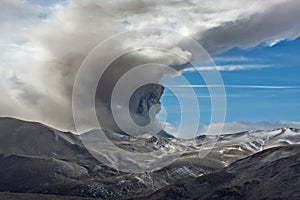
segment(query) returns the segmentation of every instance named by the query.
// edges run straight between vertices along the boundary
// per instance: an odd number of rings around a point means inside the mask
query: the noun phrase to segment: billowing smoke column
[[[98,84],[96,95],[96,104],[97,116],[101,127],[109,129],[118,132],[124,132],[116,123],[111,110],[112,93],[117,83],[123,75],[127,73],[134,68],[149,63],[156,63],[168,65],[172,59],[176,63],[184,63],[185,61],[169,53],[164,53],[160,50],[147,51],[152,55],[159,52],[158,56],[141,56],[141,50],[138,52],[131,52],[116,59],[105,71]],[[119,119],[126,121],[130,117],[139,126],[143,127],[149,124],[152,119],[157,122],[153,125],[158,126],[160,122],[155,120],[155,116],[160,110],[160,99],[163,93],[164,87],[158,83],[166,72],[154,68],[148,67],[148,69],[142,73],[134,73],[130,74],[123,87],[130,87],[135,81],[153,80],[153,83],[145,84],[137,88],[132,94],[129,100],[129,106],[125,106],[126,102],[121,102],[125,100],[120,99],[119,105],[124,107],[124,109],[129,109],[130,116],[120,116],[122,113],[117,113]],[[145,132],[151,132],[154,127],[150,127],[142,132],[139,130],[130,129],[128,126],[127,130],[131,130],[129,134],[142,134]],[[172,67],[179,69],[181,65],[172,64]],[[119,94],[122,97],[128,94]]]
[[[187,133],[193,137],[197,134],[199,122],[199,107],[196,94],[188,80],[182,75],[178,69],[190,63],[193,66],[201,66],[210,62],[210,57],[200,45],[192,39],[173,31],[155,28],[144,28],[116,34],[95,47],[81,65],[76,77],[72,96],[73,114],[76,127],[78,131],[83,142],[95,157],[107,165],[122,171],[135,172],[143,172],[156,170],[171,163],[184,152],[172,148],[166,152],[165,149],[158,148],[157,150],[149,152],[128,152],[117,147],[107,136],[110,131],[104,131],[108,129],[136,136],[146,133],[158,134],[162,127],[155,117],[161,108],[160,99],[165,86],[176,96],[180,105],[180,124],[173,136],[180,137]],[[219,101],[214,98],[212,102],[212,119],[219,121],[224,119],[225,102],[223,97]],[[202,74],[205,82],[210,85],[214,84],[222,86],[222,80],[218,72],[211,71]],[[209,88],[211,96],[219,94],[224,97],[224,88],[218,86],[216,90]],[[196,112],[186,112],[190,105]],[[163,38],[169,38],[172,37],[171,43],[166,42]],[[205,156],[210,149],[204,146],[205,152]],[[219,109],[213,109],[217,103]],[[218,134],[220,130],[213,130]],[[85,128],[90,129],[87,133]],[[220,110],[221,115],[216,111]],[[212,140],[208,145],[211,146]]]
[[[0,74],[0,89],[1,93],[0,106],[1,116],[10,116],[38,121],[66,130],[74,130],[72,114],[72,93],[74,80],[78,69],[83,60],[95,46],[115,34],[145,27],[157,27],[176,31],[192,37],[202,44],[209,53],[218,53],[233,47],[252,47],[263,42],[273,45],[282,40],[299,38],[299,18],[299,1],[287,0],[262,1],[248,1],[244,0],[228,3],[224,1],[171,1],[159,0],[155,1],[127,0],[102,1],[92,0],[70,1],[52,1],[65,3],[46,7],[30,3],[33,1],[21,1],[1,0],[0,5],[1,13],[0,17],[1,41]],[[156,57],[156,61],[161,61],[164,56],[159,56],[157,52],[152,52],[129,59],[119,59],[118,63],[102,83],[97,100],[98,117],[103,118],[110,110],[109,100],[112,87],[120,70],[124,72],[123,67],[129,69],[126,63],[147,57]],[[161,43],[168,49],[176,49],[177,41],[170,35],[149,34],[142,37],[136,42],[141,44],[147,41]],[[123,46],[107,46],[103,54],[108,55]],[[107,119],[105,123],[109,127],[117,127]],[[188,58],[188,54],[177,49],[181,56]],[[168,62],[161,62],[174,66],[171,58]],[[160,78],[162,74],[148,73]],[[140,103],[146,111],[146,104]],[[133,113],[131,117],[138,121],[135,117]],[[135,98],[137,102],[141,98]],[[140,77],[136,76],[132,80]]]
[[[131,113],[131,117],[133,117],[135,122],[142,126],[149,124],[151,116],[150,109],[152,106],[161,104],[160,99],[163,93],[164,89],[165,88],[161,85],[157,84],[148,84],[137,89],[130,100],[129,108]],[[155,110],[153,114],[155,115],[156,114],[160,111],[160,107],[157,107],[159,108]],[[139,117],[135,117],[137,116],[142,116],[142,121],[138,120]]]

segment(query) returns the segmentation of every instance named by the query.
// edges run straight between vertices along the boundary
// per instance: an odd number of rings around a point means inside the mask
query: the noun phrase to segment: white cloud
[[[221,123],[215,123],[208,125],[202,126],[199,132],[199,134],[205,134],[208,129],[209,128],[222,127],[223,125],[223,129],[222,133],[225,134],[237,133],[240,132],[252,130],[273,130],[273,129],[286,127],[291,128],[300,128],[300,122],[280,121],[268,121],[254,122],[240,121],[237,121],[233,122],[227,122],[223,124]]]
[[[244,56],[237,56],[233,57],[227,56],[223,56],[221,57],[214,57],[213,60],[219,62],[246,62],[250,61],[250,59]]]
[[[300,86],[295,86],[277,85],[169,85],[173,87],[186,88],[202,88],[217,87],[234,88],[248,88],[265,89],[300,89]]]
[[[249,88],[264,89],[299,89],[300,87],[300,86],[292,86],[276,85],[271,86],[273,85],[226,85],[226,87],[231,88]]]
[[[168,133],[174,135],[177,133],[177,128],[175,126],[168,122],[165,122],[164,125],[164,130]]]
[[[185,72],[205,71],[215,71],[213,70],[222,71],[235,71],[246,70],[259,69],[271,67],[271,65],[266,65],[252,64],[250,65],[247,64],[243,65],[231,65],[213,66],[208,66],[194,67],[190,67],[183,70]]]
[[[239,17],[234,20],[225,22],[204,32],[199,32],[197,39],[200,41],[209,52],[218,52],[235,46],[244,48],[253,47],[263,42],[273,45],[277,42],[287,39],[293,39],[299,36],[300,32],[300,22],[294,19],[300,18],[298,10],[300,3],[299,1],[291,1],[287,0],[285,1],[275,1],[277,2],[266,1],[262,3],[255,2],[252,8],[258,9],[247,14],[247,12],[241,13]],[[243,3],[245,2],[239,1]]]
[[[149,27],[156,27],[173,30],[191,36],[200,42],[211,53],[219,52],[235,46],[250,47],[262,42],[274,43],[284,39],[292,39],[300,35],[300,25],[298,9],[300,5],[299,1],[288,0],[258,1],[234,0],[229,3],[223,0],[207,1],[194,0],[182,1],[172,0],[168,1],[162,0],[154,1],[132,0],[99,1],[93,0],[71,1],[65,4],[54,4],[47,5],[31,4],[27,1],[15,0],[1,0],[0,5],[0,70],[5,73],[9,71],[24,83],[19,85],[17,90],[15,84],[13,88],[1,72],[0,85],[2,97],[0,101],[1,115],[11,115],[28,119],[37,120],[65,129],[70,129],[73,125],[71,110],[71,95],[74,78],[78,68],[84,58],[97,44],[113,34],[138,28]],[[167,49],[176,50],[179,54],[188,59],[191,55],[183,49],[178,48],[177,42],[172,35],[161,35],[155,37],[151,36],[138,40],[137,42],[149,41],[163,43]],[[31,94],[35,100],[37,92],[39,97],[37,101],[30,105],[20,98],[20,94],[28,99]],[[233,70],[250,69],[252,66],[228,66],[219,70]],[[24,89],[24,85],[32,87],[30,90]],[[172,64],[179,61],[168,61]],[[18,96],[13,92],[19,91]],[[124,45],[130,45],[124,41]]]

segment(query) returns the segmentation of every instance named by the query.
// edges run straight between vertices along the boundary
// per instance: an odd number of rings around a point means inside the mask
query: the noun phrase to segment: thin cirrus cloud
[[[215,71],[213,70],[222,71],[231,71],[248,70],[259,69],[271,67],[273,66],[269,65],[264,65],[250,64],[247,64],[243,65],[227,65],[211,66],[207,66],[191,67],[184,69],[183,72],[187,72],[204,71]]]
[[[222,56],[224,57],[217,57],[213,58],[214,61],[221,62],[246,62],[251,60],[251,59],[244,56],[236,56],[232,57],[226,56],[227,57]]]
[[[282,86],[276,85],[169,85],[169,87],[187,88],[191,87],[192,88],[212,88],[217,87],[234,88],[248,88],[265,89],[300,89],[300,86],[288,86],[280,85]]]

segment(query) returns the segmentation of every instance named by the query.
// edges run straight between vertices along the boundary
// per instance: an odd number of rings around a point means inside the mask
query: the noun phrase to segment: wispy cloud
[[[250,88],[265,89],[300,89],[300,86],[278,86],[274,85],[276,86],[266,85],[226,85],[226,87],[233,88]]]
[[[300,128],[300,122],[294,121],[261,121],[257,122],[241,121],[235,121],[233,122],[227,122],[223,124],[221,123],[211,123],[213,124],[203,126],[200,131],[200,134],[205,134],[208,128],[214,128],[219,126],[223,126],[223,130],[222,133],[224,134],[235,133],[252,130],[270,130],[278,128],[286,127],[291,128]]]
[[[244,56],[239,56],[231,57],[225,56],[227,57],[217,57],[213,58],[214,61],[219,62],[245,62],[250,60],[250,59]]]
[[[182,96],[188,98],[192,97],[203,98],[210,98],[214,97],[216,98],[220,97],[218,98],[223,98],[224,96],[220,95],[208,95],[194,94],[196,95],[188,94],[179,94]],[[244,94],[229,94],[227,95],[226,96],[227,97],[233,98],[248,97],[252,97],[256,95]],[[169,97],[175,97],[176,95],[172,93],[167,93],[165,94],[164,94],[162,98]]]
[[[220,71],[233,71],[248,70],[259,69],[271,67],[271,65],[267,65],[251,64],[246,64],[244,65],[230,65],[212,66],[207,66],[193,67],[187,68],[182,71],[187,72],[204,71],[211,71],[215,70]]]
[[[191,87],[192,88],[215,88],[219,87],[232,88],[248,88],[265,89],[300,89],[300,86],[296,86],[274,85],[167,85],[170,87],[187,88]]]

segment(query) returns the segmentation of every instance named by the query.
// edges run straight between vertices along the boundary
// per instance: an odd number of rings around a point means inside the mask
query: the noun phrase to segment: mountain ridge
[[[148,134],[143,137],[126,136],[114,132],[106,131],[107,135],[121,148],[127,151],[149,152],[153,150],[173,148],[179,150],[184,147],[186,151],[174,162],[161,169],[143,173],[125,173],[104,165],[93,157],[80,140],[79,136],[69,132],[63,132],[39,123],[20,120],[12,118],[0,118],[0,169],[5,169],[0,172],[0,191],[49,194],[110,199],[121,199],[125,196],[131,198],[152,197],[151,194],[158,192],[183,180],[192,180],[202,177],[213,179],[215,173],[223,173],[225,179],[235,176],[237,172],[228,171],[233,163],[241,162],[240,159],[249,158],[254,154],[266,151],[272,153],[269,149],[282,147],[289,147],[300,142],[300,129],[286,128],[277,129],[270,131],[252,131],[228,135],[220,135],[218,143],[212,147],[211,151],[204,159],[198,159],[204,137],[199,137],[192,140],[187,140]],[[256,165],[264,160],[262,155],[252,165]],[[224,194],[224,188],[219,190]],[[233,184],[231,190],[235,190]]]

